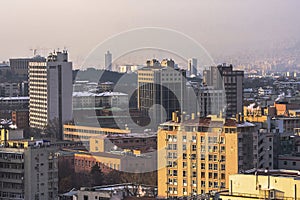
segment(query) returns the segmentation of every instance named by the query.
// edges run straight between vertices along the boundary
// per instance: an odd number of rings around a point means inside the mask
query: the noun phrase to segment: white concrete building
[[[188,60],[188,63],[187,76],[196,75],[197,75],[197,60],[196,58],[192,58]]]
[[[116,92],[106,92],[95,94],[97,93],[85,92],[74,92],[73,95],[73,104],[74,108],[95,107],[121,107],[128,106],[128,95],[124,93]]]
[[[63,123],[72,119],[72,62],[68,62],[68,54],[66,50],[62,52],[55,52],[49,55],[46,62],[29,62],[29,85],[30,107],[30,113],[29,118],[31,127],[38,128],[42,129],[46,127],[49,122],[53,120],[58,120],[59,124],[59,129],[62,130]],[[60,138],[62,137],[61,133],[56,137]]]

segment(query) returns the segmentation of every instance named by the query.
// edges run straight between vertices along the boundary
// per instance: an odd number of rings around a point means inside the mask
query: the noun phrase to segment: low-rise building
[[[130,133],[130,130],[125,130],[113,128],[90,127],[88,126],[80,126],[69,124],[65,124],[64,127],[64,133],[63,131],[64,136],[64,140],[76,141],[80,142],[79,141],[88,143],[90,138],[93,137],[101,135],[118,134],[126,134]]]
[[[74,92],[73,95],[73,106],[74,108],[95,107],[121,107],[128,106],[128,95],[124,93],[116,92],[104,92],[100,93],[82,92]]]
[[[126,183],[124,184],[109,185],[103,186],[87,187],[83,187],[78,190],[76,196],[78,200],[91,200],[100,199],[111,200],[115,199],[124,200],[139,200],[137,199],[146,200],[154,200],[156,196],[156,193],[157,189],[155,186],[139,185],[131,183]]]
[[[117,134],[103,135],[90,138],[90,151],[93,152],[101,152],[110,151],[116,149],[122,150],[123,149],[138,150],[142,153],[150,152],[156,150],[157,148],[157,134],[155,133],[131,133],[127,134]]]
[[[226,200],[232,200],[255,199],[274,199],[278,200],[293,199],[299,199],[300,195],[300,176],[299,171],[285,170],[254,170],[241,174],[235,174],[229,176],[229,181],[230,183],[228,192],[221,192],[216,195],[219,199]]]

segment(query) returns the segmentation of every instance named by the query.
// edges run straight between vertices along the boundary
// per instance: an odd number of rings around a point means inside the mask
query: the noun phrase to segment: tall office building
[[[16,75],[28,76],[28,70],[29,62],[44,62],[47,60],[43,57],[40,56],[36,56],[32,58],[15,58],[9,59],[10,65],[10,67],[13,73],[18,74]]]
[[[189,76],[193,75],[197,75],[197,60],[196,58],[192,58],[188,60],[188,64],[187,75]]]
[[[227,106],[225,110],[224,109],[224,114],[229,117],[235,116],[235,115],[239,113],[243,113],[243,82],[244,72],[242,71],[233,70],[233,66],[232,65],[226,66],[226,64],[222,64],[224,65],[212,66],[211,66],[209,70],[204,70],[203,73],[203,82],[208,86],[213,86],[213,89],[220,90],[224,90],[224,93]]]
[[[158,197],[163,198],[190,197],[196,195],[205,194],[214,191],[221,191],[229,188],[229,175],[238,173],[253,168],[255,163],[254,154],[258,154],[254,147],[254,138],[258,136],[255,125],[247,122],[243,122],[242,119],[225,119],[212,116],[204,118],[181,121],[174,113],[174,117],[172,121],[161,124],[158,131],[158,151]]]
[[[144,113],[148,115],[152,118],[154,125],[158,125],[158,124],[167,120],[170,120],[172,116],[172,112],[179,111],[183,111],[184,101],[184,92],[186,80],[185,81],[186,74],[185,70],[183,70],[176,68],[173,60],[164,60],[160,63],[158,60],[155,59],[147,61],[147,66],[139,70],[138,71],[138,108]]]
[[[111,71],[112,71],[112,55],[108,50],[105,55],[105,69]]]
[[[42,141],[23,141],[18,140],[14,141],[8,141],[8,147],[0,147],[0,158],[1,162],[0,167],[1,180],[0,189],[0,199],[23,199],[27,200],[48,199],[58,199],[58,161],[55,154],[56,148],[50,146],[50,144]]]
[[[72,120],[72,62],[68,62],[68,54],[66,50],[62,52],[55,52],[49,55],[46,62],[29,62],[29,79],[30,113],[29,118],[31,127],[42,129],[46,127],[50,122],[58,122],[58,127],[60,131],[57,136],[58,139],[62,139],[63,124],[67,121]]]

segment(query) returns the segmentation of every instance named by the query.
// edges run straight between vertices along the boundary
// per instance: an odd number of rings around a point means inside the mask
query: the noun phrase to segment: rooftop
[[[21,97],[0,97],[0,101],[8,101],[13,100],[11,101],[16,100],[28,100],[29,102],[29,97],[27,96],[23,96]]]
[[[99,93],[83,92],[73,92],[73,97],[98,97],[105,96],[103,97],[108,96],[128,96],[127,94],[119,92],[107,92]]]

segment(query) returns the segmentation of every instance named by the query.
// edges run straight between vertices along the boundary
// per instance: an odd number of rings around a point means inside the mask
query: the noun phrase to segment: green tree
[[[96,163],[91,169],[90,175],[91,177],[91,184],[95,186],[98,186],[103,184],[103,180],[104,176],[100,168]]]

